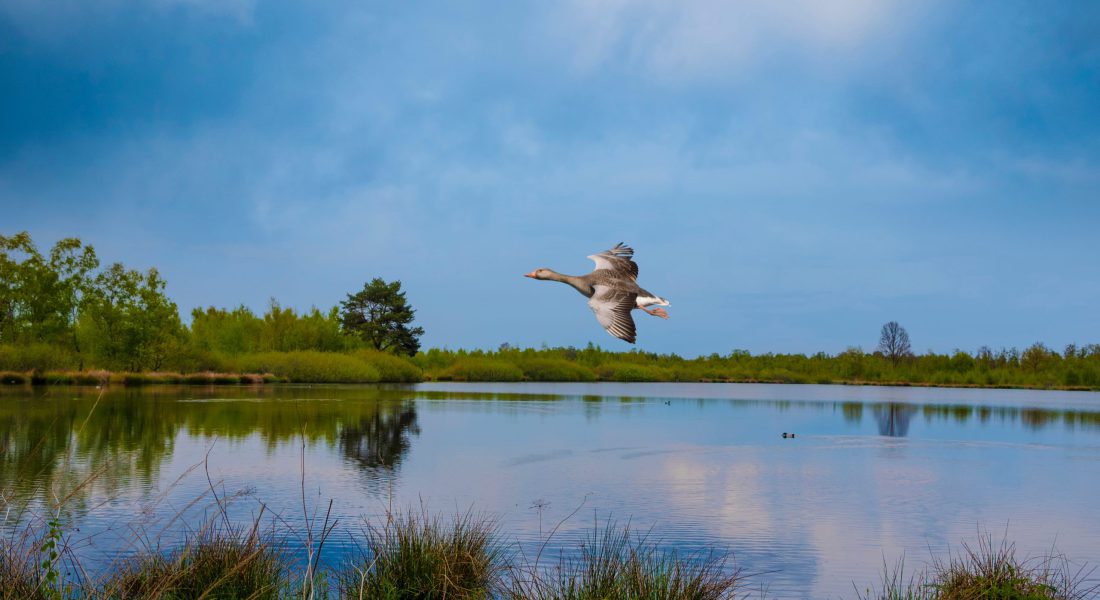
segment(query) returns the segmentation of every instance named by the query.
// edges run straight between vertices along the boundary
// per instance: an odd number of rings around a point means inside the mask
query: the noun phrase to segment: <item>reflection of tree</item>
[[[917,412],[913,406],[899,403],[890,403],[875,406],[874,411],[878,426],[879,435],[893,437],[903,437],[907,436],[911,419]]]
[[[410,447],[409,433],[416,434],[420,433],[415,406],[409,402],[401,405],[393,405],[387,406],[372,414],[360,418],[357,422],[344,425],[339,433],[339,446],[343,455],[357,463],[366,470],[373,471],[379,468],[391,470],[398,466]]]
[[[178,436],[240,440],[256,436],[271,450],[282,444],[303,438],[310,444],[322,443],[339,448],[368,467],[397,464],[409,448],[408,432],[418,433],[415,413],[406,390],[375,388],[306,388],[285,386],[204,388],[155,386],[140,388],[113,386],[105,389],[71,388],[0,389],[0,497],[9,504],[44,503],[76,493],[70,505],[79,510],[90,495],[112,497],[133,486],[147,490],[159,477],[161,464],[172,455]]]

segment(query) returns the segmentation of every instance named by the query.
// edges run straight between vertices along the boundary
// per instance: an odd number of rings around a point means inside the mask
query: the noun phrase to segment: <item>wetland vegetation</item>
[[[226,384],[274,382],[331,383],[413,382],[424,380],[459,381],[614,381],[618,382],[693,381],[875,384],[1076,389],[1100,389],[1100,344],[1070,345],[1058,352],[1038,342],[1021,350],[980,348],[974,352],[912,354],[907,332],[896,323],[888,323],[874,352],[855,346],[836,354],[752,354],[744,350],[691,358],[638,351],[614,352],[592,345],[582,348],[514,348],[506,343],[490,350],[419,349],[420,328],[412,325],[414,313],[398,283],[374,279],[330,309],[299,312],[272,299],[266,311],[258,315],[246,306],[194,308],[186,325],[166,292],[166,282],[154,268],[142,273],[116,263],[102,269],[93,248],[72,237],[59,241],[46,255],[40,252],[26,232],[0,238],[0,384],[136,384],[153,383]]]

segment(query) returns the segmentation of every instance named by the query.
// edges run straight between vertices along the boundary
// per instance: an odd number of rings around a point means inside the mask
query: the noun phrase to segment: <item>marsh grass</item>
[[[532,359],[523,361],[518,364],[527,380],[536,381],[587,382],[595,381],[597,377],[594,371],[577,363],[562,359]]]
[[[469,381],[477,382],[486,381],[522,381],[525,373],[518,366],[505,360],[480,358],[466,358],[458,361],[440,373],[437,378],[442,380]]]
[[[420,368],[408,360],[394,355],[374,350],[360,350],[353,353],[352,356],[374,367],[379,373],[381,381],[397,383],[414,383],[423,380],[423,373]]]
[[[94,594],[101,598],[115,600],[221,598],[267,600],[282,597],[288,586],[288,565],[279,549],[260,535],[258,522],[246,531],[226,525],[208,528],[197,534],[171,553],[148,552],[135,556],[97,587]]]
[[[857,591],[858,600],[1092,600],[1100,597],[1100,585],[1091,580],[1092,570],[1084,567],[1074,568],[1064,556],[1052,552],[1036,558],[1021,559],[1016,556],[1015,545],[1004,538],[997,544],[989,534],[979,537],[977,545],[962,544],[961,550],[945,560],[934,558],[929,570],[905,577],[902,562],[893,568],[885,568],[880,587],[866,589],[861,593]]]
[[[513,600],[731,600],[735,598],[742,577],[737,570],[729,568],[728,554],[713,551],[685,556],[662,550],[645,535],[638,535],[628,526],[619,528],[613,523],[606,523],[602,528],[597,524],[581,547],[577,558],[560,558],[556,567],[540,568],[537,558],[512,577],[507,597]]]
[[[390,514],[381,526],[369,525],[366,531],[365,553],[359,560],[348,563],[335,576],[340,598],[367,598],[381,600],[470,600],[496,597],[507,557],[503,546],[499,543],[496,524],[489,518],[469,512],[457,514],[449,520],[427,514],[423,508],[400,514]]]

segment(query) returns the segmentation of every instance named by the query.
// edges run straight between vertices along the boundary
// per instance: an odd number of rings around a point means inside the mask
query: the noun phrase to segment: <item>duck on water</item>
[[[661,306],[670,306],[669,301],[642,288],[637,284],[638,266],[633,260],[633,249],[620,242],[615,247],[600,253],[587,256],[597,265],[592,272],[582,276],[563,275],[545,267],[526,274],[528,278],[556,281],[568,284],[589,299],[588,304],[603,327],[613,336],[631,343],[636,342],[636,330],[631,311],[637,309],[667,320],[668,314]],[[659,306],[652,309],[648,306]]]

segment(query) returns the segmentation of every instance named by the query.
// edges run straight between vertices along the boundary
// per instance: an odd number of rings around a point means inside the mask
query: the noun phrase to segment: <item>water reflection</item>
[[[106,390],[87,388],[56,388],[28,390],[4,390],[0,395],[0,492],[9,504],[40,504],[69,497],[68,508],[80,511],[87,496],[97,494],[113,497],[129,489],[154,487],[163,464],[171,457],[181,438],[242,440],[255,437],[270,451],[292,442],[339,449],[340,453],[369,474],[398,468],[410,447],[410,436],[419,434],[416,406],[408,389],[268,388],[114,388]]]
[[[906,437],[909,431],[910,421],[917,411],[914,406],[896,403],[890,403],[885,405],[875,405],[874,410],[878,426],[879,435],[891,437]]]

